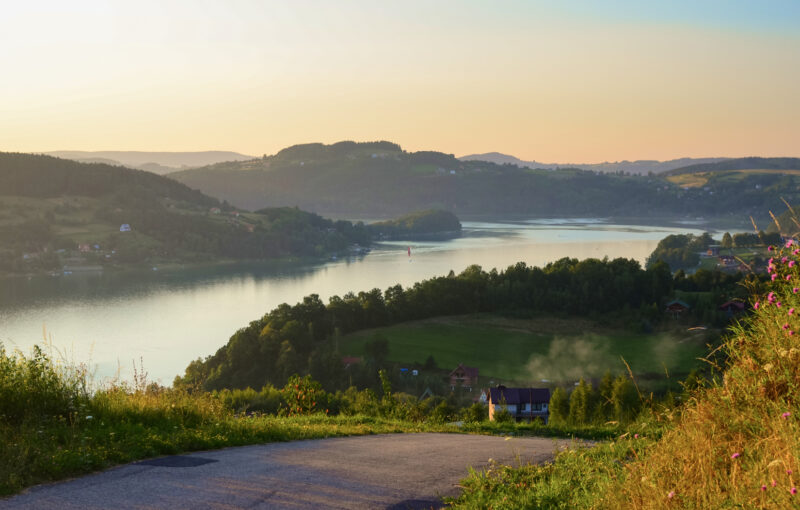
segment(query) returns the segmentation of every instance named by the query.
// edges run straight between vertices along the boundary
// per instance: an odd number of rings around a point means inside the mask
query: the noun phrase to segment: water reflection
[[[693,229],[610,224],[597,219],[576,220],[540,219],[513,223],[464,222],[464,235],[458,239],[391,242],[378,244],[368,255],[315,264],[254,263],[155,271],[79,274],[58,277],[18,278],[0,281],[0,342],[26,351],[35,343],[42,343],[43,331],[65,357],[79,361],[90,359],[96,364],[98,379],[120,373],[125,379],[131,375],[132,361],[142,358],[151,378],[168,384],[194,358],[209,355],[225,344],[233,332],[281,303],[293,303],[314,292],[324,300],[335,294],[388,287],[397,283],[407,286],[423,279],[462,270],[473,263],[488,269],[503,269],[519,261],[540,266],[563,257],[631,257],[643,263],[659,240],[670,233],[701,233]]]

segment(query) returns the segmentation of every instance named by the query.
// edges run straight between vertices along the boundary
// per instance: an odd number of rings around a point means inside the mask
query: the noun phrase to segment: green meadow
[[[344,355],[364,356],[366,343],[385,338],[389,346],[388,361],[420,365],[431,355],[441,369],[454,367],[461,363],[479,368],[481,377],[506,381],[541,381],[563,382],[585,377],[597,377],[608,371],[619,373],[627,371],[623,359],[627,362],[634,374],[685,374],[702,363],[699,359],[707,352],[703,331],[691,331],[685,328],[665,332],[649,334],[607,329],[582,319],[566,320],[546,319],[518,320],[489,315],[442,318],[420,321],[358,332],[342,337],[339,348]]]

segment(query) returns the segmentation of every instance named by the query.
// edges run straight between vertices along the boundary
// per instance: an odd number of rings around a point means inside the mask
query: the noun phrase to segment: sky
[[[800,156],[800,0],[537,1],[338,0],[334,1],[194,0],[29,1],[4,4],[0,24],[0,150],[28,152],[59,150],[130,150],[155,151],[231,150],[259,156],[299,143],[389,140],[410,151],[433,150],[459,155],[496,151],[539,162],[573,163],[687,157]]]

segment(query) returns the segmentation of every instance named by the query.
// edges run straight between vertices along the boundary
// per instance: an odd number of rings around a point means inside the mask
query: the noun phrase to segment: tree
[[[733,239],[730,233],[726,231],[722,238],[721,244],[723,248],[729,249],[733,247]]]
[[[581,378],[578,386],[573,391],[570,397],[569,404],[569,420],[572,424],[579,425],[589,424],[592,418],[596,399],[595,393],[591,383]]]
[[[556,387],[551,396],[549,404],[549,421],[553,423],[565,423],[569,416],[569,400],[566,391],[560,387]]]
[[[614,382],[612,397],[615,419],[621,423],[625,423],[633,420],[638,414],[641,403],[638,393],[630,379],[621,375]]]

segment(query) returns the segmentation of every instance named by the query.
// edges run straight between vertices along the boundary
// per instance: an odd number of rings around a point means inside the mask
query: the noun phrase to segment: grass
[[[728,182],[735,182],[744,179],[747,175],[758,174],[772,174],[800,176],[800,170],[772,169],[745,169],[743,170],[731,170],[711,172],[688,173],[669,176],[667,180],[672,183],[682,187],[695,188],[705,186],[711,177],[719,177]]]
[[[626,369],[620,358],[625,359],[636,374],[664,374],[665,367],[670,372],[687,372],[700,364],[697,358],[707,353],[703,341],[690,332],[654,334],[641,334],[604,329],[588,321],[512,320],[490,315],[481,315],[420,321],[360,332],[345,336],[340,341],[340,349],[349,355],[363,355],[366,344],[376,338],[385,338],[389,344],[388,360],[400,363],[424,362],[430,354],[441,368],[454,367],[461,363],[479,368],[482,376],[506,380],[534,380],[547,379],[553,381],[577,380],[580,376],[599,377],[606,371],[621,372]]]
[[[614,426],[545,426],[538,423],[527,424],[485,422],[443,423],[431,417],[415,420],[364,414],[329,416],[326,412],[289,416],[238,414],[224,404],[224,399],[205,392],[192,392],[149,385],[138,375],[133,385],[115,384],[93,391],[88,386],[86,369],[82,366],[54,363],[37,348],[30,356],[5,352],[0,343],[0,496],[13,494],[29,486],[96,471],[121,463],[162,455],[243,445],[296,440],[387,433],[441,432],[524,436],[579,437],[602,440],[618,433]]]
[[[496,466],[484,472],[474,472],[462,482],[465,492],[451,502],[458,508],[615,508],[653,509],[684,508],[800,508],[800,369],[800,318],[800,290],[795,290],[800,274],[797,264],[800,252],[795,244],[775,254],[773,273],[777,275],[767,295],[755,295],[752,299],[760,304],[755,314],[731,329],[722,350],[723,358],[728,359],[721,377],[700,388],[683,408],[642,418],[627,435],[592,449],[559,454],[552,463],[542,466]],[[639,438],[629,436],[638,429]]]

